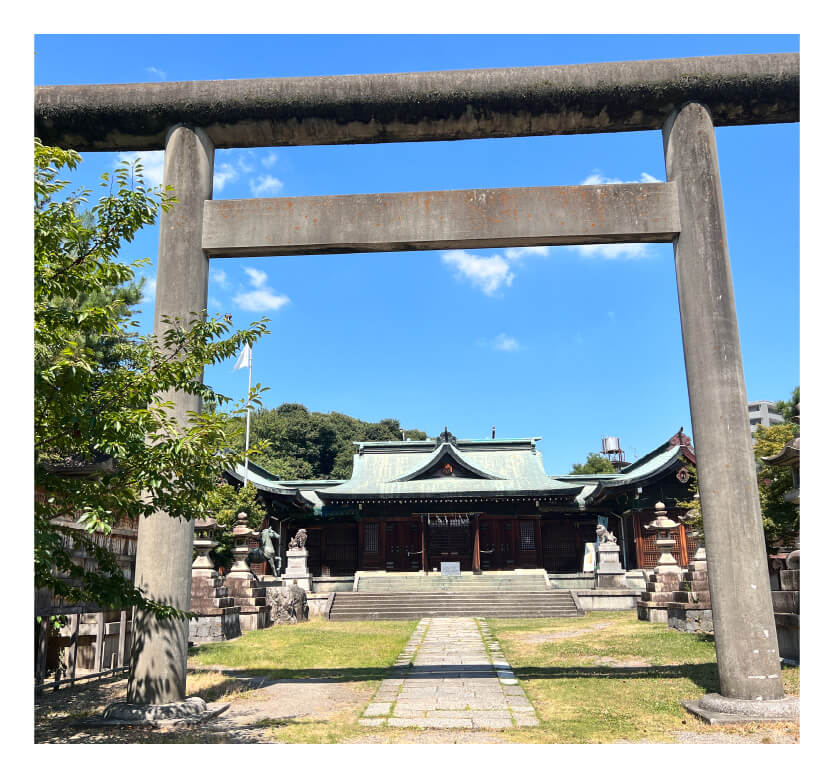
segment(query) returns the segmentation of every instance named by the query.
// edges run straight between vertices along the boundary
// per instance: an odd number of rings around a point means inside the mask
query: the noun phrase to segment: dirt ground
[[[156,728],[145,726],[95,728],[82,725],[84,719],[100,712],[109,703],[125,699],[127,679],[95,681],[39,697],[35,702],[35,743],[271,743],[268,732],[283,723],[308,718],[320,720],[361,708],[371,697],[372,691],[362,682],[339,683],[311,680],[276,680],[213,668],[196,676],[196,683],[189,682],[188,694],[204,695],[211,706],[229,702],[230,707],[218,717],[196,727]]]
[[[373,691],[368,684],[360,682],[334,682],[314,680],[273,680],[221,668],[211,668],[190,679],[189,694],[204,694],[211,704],[229,703],[230,707],[222,714],[200,726],[184,728],[154,728],[139,726],[111,728],[95,728],[83,726],[83,719],[100,712],[110,702],[125,700],[126,678],[89,682],[38,697],[35,702],[35,743],[269,743],[275,728],[292,721],[329,720],[354,712],[358,713],[370,699]],[[369,744],[391,742],[415,744],[435,744],[454,743],[489,744],[510,742],[496,732],[432,731],[403,730],[395,733],[368,732],[358,737],[350,737],[344,742]],[[776,725],[748,734],[730,734],[718,731],[702,733],[683,731],[675,733],[678,743],[796,743],[795,738]]]

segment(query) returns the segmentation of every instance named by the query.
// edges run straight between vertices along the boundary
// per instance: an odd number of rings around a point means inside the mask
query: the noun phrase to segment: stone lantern
[[[672,531],[679,527],[680,523],[668,518],[664,503],[658,502],[655,506],[656,517],[652,522],[645,526],[646,529],[653,529],[657,532],[656,545],[662,552],[655,568],[655,573],[662,574],[670,573],[680,576],[681,570],[671,552],[676,542],[671,536]]]
[[[676,542],[670,534],[679,527],[680,523],[668,518],[664,503],[658,502],[655,506],[655,519],[644,527],[657,532],[656,544],[662,553],[645,589],[637,603],[638,619],[654,622],[667,623],[669,604],[675,602],[681,579],[682,572],[671,552]]]
[[[247,521],[248,515],[244,512],[240,512],[237,516],[237,520],[234,526],[232,533],[234,540],[234,546],[232,551],[234,558],[234,563],[228,575],[229,578],[248,578],[252,577],[252,572],[246,559],[250,551],[248,544],[249,539],[253,533],[247,525]]]
[[[209,556],[210,551],[217,547],[218,543],[214,539],[217,522],[211,518],[196,519],[194,523],[194,547],[198,555],[192,564],[192,576],[198,575],[209,576],[214,572],[214,567]]]

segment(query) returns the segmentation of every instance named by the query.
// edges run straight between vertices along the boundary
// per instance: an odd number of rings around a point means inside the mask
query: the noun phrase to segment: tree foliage
[[[764,462],[762,458],[776,455],[799,434],[799,424],[787,422],[783,424],[766,427],[758,425],[755,431],[753,448],[757,467],[757,482],[766,544],[770,549],[793,544],[798,536],[799,526],[799,511],[795,505],[784,501],[785,494],[794,488],[791,467],[784,465],[775,465]],[[691,477],[689,484],[691,499],[676,502],[678,507],[685,508],[688,512],[683,521],[698,531],[703,531],[701,507],[698,491],[698,481],[696,468],[689,466]],[[777,407],[784,418],[798,417],[799,387],[795,387],[790,400],[776,402]]]
[[[90,190],[66,191],[68,183],[60,177],[82,160],[76,152],[44,146],[35,140],[34,245],[34,339],[35,583],[69,602],[93,602],[106,607],[140,606],[164,617],[178,614],[170,607],[150,601],[122,575],[111,552],[96,543],[92,533],[107,534],[121,517],[148,517],[160,511],[189,520],[206,515],[207,498],[223,465],[242,461],[243,452],[233,453],[228,447],[227,423],[231,415],[244,413],[242,405],[221,413],[231,399],[214,392],[202,379],[205,366],[224,361],[267,331],[265,318],[236,333],[225,320],[194,313],[188,320],[166,320],[166,330],[157,336],[139,335],[137,322],[131,320],[130,304],[136,300],[135,271],[150,262],[147,258],[125,263],[118,256],[141,228],[154,223],[160,210],[175,207],[173,193],[144,187],[141,164],[125,165],[102,177],[99,199],[89,207]],[[176,391],[197,395],[211,411],[189,415],[187,427],[181,430],[172,418],[173,403],[167,398]],[[85,570],[73,557],[73,548],[82,548],[96,560],[97,570]],[[73,517],[83,529],[57,528],[55,519]],[[257,404],[261,387],[255,386],[247,402]]]
[[[351,476],[354,450],[353,441],[372,441],[401,440],[404,436],[413,440],[426,440],[426,433],[418,429],[402,431],[397,419],[384,419],[378,422],[367,422],[335,411],[327,414],[309,411],[303,404],[285,403],[274,409],[262,409],[251,415],[250,443],[262,452],[252,457],[253,461],[285,480],[329,478],[346,479]],[[237,447],[242,449],[244,438],[244,421],[235,419],[231,424]]]
[[[232,530],[240,512],[247,513],[247,524],[251,530],[259,530],[266,516],[266,510],[257,500],[257,490],[251,482],[244,487],[239,488],[224,482],[219,484],[209,493],[207,501],[208,516],[215,519],[218,525],[215,535],[218,546],[212,551],[210,556],[217,567],[229,568],[233,561],[232,550],[234,546]]]
[[[681,521],[698,535],[703,534],[703,522],[699,492],[697,469],[691,464],[686,466],[690,474],[690,479],[688,483],[690,498],[686,500],[677,500],[676,507],[685,509],[688,512],[681,517]]]
[[[799,528],[799,512],[796,505],[784,501],[785,494],[793,488],[793,479],[791,467],[784,465],[776,465],[764,462],[762,458],[778,454],[798,433],[797,425],[788,423],[768,427],[758,426],[755,432],[754,451],[758,465],[757,474],[763,522],[768,547],[789,546],[795,542]]]
[[[610,460],[604,455],[592,452],[589,452],[586,459],[585,463],[574,463],[570,474],[585,474],[612,473],[616,472]]]
[[[793,391],[790,399],[786,401],[782,400],[776,402],[776,407],[777,411],[782,417],[786,423],[798,423],[799,415],[800,391],[800,387],[796,386]]]

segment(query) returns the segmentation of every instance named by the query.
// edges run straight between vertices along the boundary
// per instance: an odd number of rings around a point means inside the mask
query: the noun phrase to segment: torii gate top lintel
[[[216,148],[403,142],[651,130],[660,129],[671,112],[685,101],[696,101],[709,108],[714,126],[796,122],[799,117],[799,53],[721,56],[558,66],[382,74],[99,85],[39,86],[35,94],[36,134],[46,143],[83,151],[163,150],[168,130],[177,123],[202,128]]]

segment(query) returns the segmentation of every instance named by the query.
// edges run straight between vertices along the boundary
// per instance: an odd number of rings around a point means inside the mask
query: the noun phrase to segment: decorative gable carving
[[[502,477],[487,472],[468,462],[451,442],[443,442],[434,452],[431,458],[420,467],[393,480],[397,482],[401,482],[445,478],[462,478],[482,480],[506,480]]]

